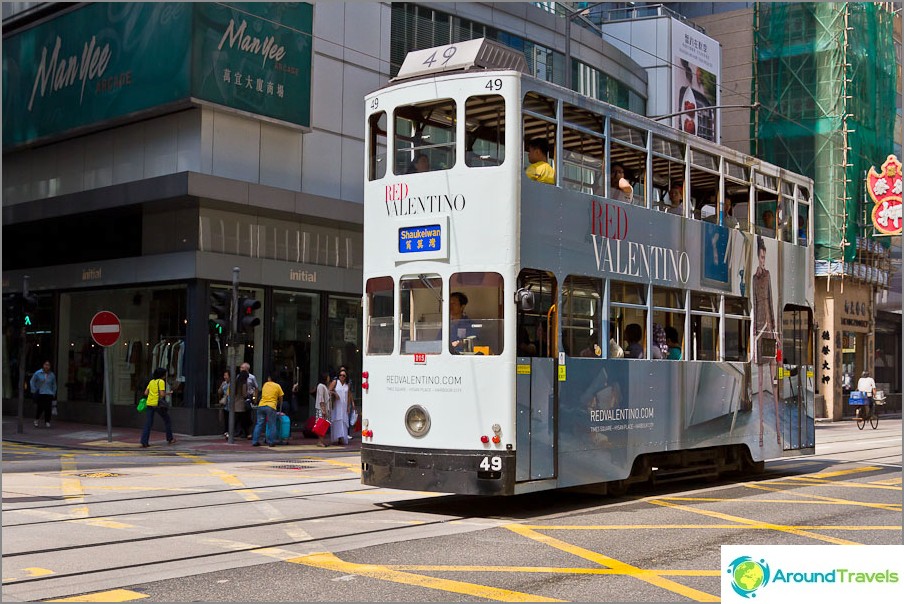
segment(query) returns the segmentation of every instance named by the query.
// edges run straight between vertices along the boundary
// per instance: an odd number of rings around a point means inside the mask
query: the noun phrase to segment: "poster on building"
[[[696,29],[678,21],[673,21],[672,30],[672,84],[673,113],[682,112],[674,118],[674,127],[692,135],[696,135],[711,141],[719,142],[718,106],[721,67],[720,63],[721,51],[719,43]]]

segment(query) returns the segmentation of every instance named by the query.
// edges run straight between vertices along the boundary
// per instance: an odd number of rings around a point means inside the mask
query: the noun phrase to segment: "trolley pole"
[[[235,372],[235,356],[236,342],[235,335],[237,331],[237,325],[238,315],[237,310],[238,286],[240,267],[234,267],[233,272],[228,334],[226,338],[227,346],[227,359],[229,375],[229,385],[227,397],[228,413],[228,444],[234,444],[235,436],[235,420],[234,401],[236,393],[235,384],[236,375]]]

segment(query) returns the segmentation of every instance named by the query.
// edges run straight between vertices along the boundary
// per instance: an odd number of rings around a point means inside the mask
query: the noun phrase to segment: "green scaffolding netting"
[[[856,254],[855,238],[870,233],[869,210],[873,207],[864,187],[865,174],[871,166],[879,167],[894,147],[896,55],[893,40],[893,16],[885,6],[877,3],[756,3],[755,15],[755,67],[752,97],[763,106],[751,122],[758,157],[814,179],[815,244],[817,260],[852,262]]]

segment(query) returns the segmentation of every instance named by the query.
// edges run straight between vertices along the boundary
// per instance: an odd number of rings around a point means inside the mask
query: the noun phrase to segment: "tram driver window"
[[[387,163],[387,117],[385,112],[381,111],[370,116],[368,120],[369,153],[368,162],[368,180],[372,181],[380,179],[384,177],[386,173]]]
[[[456,103],[450,99],[434,101],[399,107],[395,111],[394,164],[394,173],[398,175],[414,173],[418,172],[418,162],[422,163],[422,171],[448,170],[455,164],[456,142]]]
[[[368,279],[366,284],[367,306],[367,354],[392,354],[394,346],[394,295],[392,278],[387,276]]]
[[[470,272],[452,274],[449,283],[449,351],[453,354],[488,356],[501,354],[504,348],[503,331],[503,277],[497,273]]]
[[[442,319],[443,281],[438,275],[419,274],[421,275],[406,276],[400,279],[400,320],[401,354],[425,353],[430,354],[440,354],[443,346],[443,323]]]
[[[505,159],[505,108],[504,97],[497,95],[474,96],[467,99],[465,111],[466,135],[465,164],[470,167],[488,167],[501,165]]]

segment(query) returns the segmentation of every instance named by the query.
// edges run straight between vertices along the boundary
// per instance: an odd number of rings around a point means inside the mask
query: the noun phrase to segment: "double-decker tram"
[[[593,485],[621,491],[633,481],[667,481],[689,476],[761,470],[766,459],[814,452],[812,181],[757,159],[524,74],[524,57],[484,39],[409,53],[397,79],[366,97],[366,134],[362,481],[374,486],[466,494],[503,495]]]

